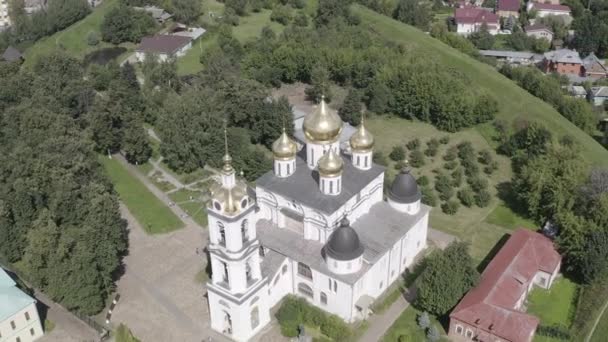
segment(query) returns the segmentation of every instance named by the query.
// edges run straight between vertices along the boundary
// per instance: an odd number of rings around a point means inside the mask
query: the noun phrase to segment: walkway
[[[605,312],[608,307],[608,300],[607,300],[602,309],[600,313],[596,319],[594,323],[593,327],[585,339],[585,342],[589,342],[591,338],[592,338],[596,328],[603,316]]]
[[[36,291],[34,295],[38,302],[38,306],[44,305],[47,309],[46,313],[46,317],[41,317],[41,319],[47,319],[54,323],[55,327],[52,331],[47,333],[37,341],[44,342],[79,342],[98,341],[99,337],[96,331],[83,322],[61,306],[55,303],[43,293]],[[44,310],[40,310],[41,316]]]

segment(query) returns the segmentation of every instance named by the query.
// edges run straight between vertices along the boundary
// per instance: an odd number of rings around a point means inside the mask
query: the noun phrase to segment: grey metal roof
[[[561,63],[566,63],[583,64],[583,63],[577,51],[568,49],[561,49],[557,50],[551,51],[544,53],[544,57],[554,62]]]
[[[592,86],[591,91],[594,97],[608,97],[608,86],[602,86],[600,87],[593,87]]]
[[[318,241],[306,240],[299,234],[288,229],[280,229],[269,220],[258,220],[257,225],[257,234],[262,245],[291,259],[305,264],[317,271],[352,285],[369,269],[370,265],[375,263],[401,238],[419,221],[430,211],[430,207],[422,204],[420,211],[414,215],[409,215],[396,211],[388,203],[383,201],[372,206],[369,212],[358,219],[351,226],[357,233],[364,249],[363,256],[365,261],[360,271],[355,273],[342,275],[334,274],[328,269],[323,256],[324,250],[324,245]]]
[[[344,205],[350,199],[355,196],[367,185],[384,171],[384,167],[374,164],[370,170],[360,170],[354,167],[351,162],[350,157],[340,154],[345,159],[342,177],[342,190],[340,194],[335,196],[325,195],[320,191],[318,183],[318,172],[315,170],[310,170],[302,156],[306,152],[302,150],[296,158],[296,171],[290,177],[284,178],[276,177],[271,170],[256,180],[256,185],[261,187],[269,191],[298,202],[305,206],[318,210],[327,214],[331,214]]]
[[[409,169],[404,169],[396,176],[392,183],[387,195],[393,200],[400,203],[412,203],[421,199],[421,193],[418,186],[415,178],[410,173]]]
[[[266,250],[261,263],[261,271],[263,276],[267,276],[270,280],[276,273],[283,262],[286,258],[285,256],[274,251],[270,249]]]
[[[344,218],[341,222],[339,227],[332,233],[325,248],[326,253],[333,258],[337,260],[352,260],[357,258],[363,254],[364,249],[356,232],[350,225],[348,219]]]
[[[587,92],[584,87],[580,86],[573,86],[571,85],[567,87],[568,91],[573,95],[586,95],[587,93]]]
[[[532,52],[520,51],[516,51],[494,50],[479,50],[479,53],[484,56],[491,57],[514,58],[530,59],[535,58],[533,59],[538,59],[542,58],[542,55],[536,54]]]

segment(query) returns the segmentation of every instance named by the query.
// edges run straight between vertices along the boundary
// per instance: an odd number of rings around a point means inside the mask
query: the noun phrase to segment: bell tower
[[[261,273],[261,262],[259,254],[260,244],[256,236],[255,221],[255,201],[249,197],[246,182],[238,178],[232,164],[232,159],[228,152],[228,144],[226,128],[224,128],[225,147],[224,164],[220,174],[222,182],[211,188],[211,200],[208,206],[209,249],[212,276],[207,285],[212,329],[236,341],[247,341],[270,321],[267,293],[268,280]]]

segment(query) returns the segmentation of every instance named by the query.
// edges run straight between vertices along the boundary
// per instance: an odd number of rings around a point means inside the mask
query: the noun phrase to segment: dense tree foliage
[[[394,12],[393,16],[395,19],[405,23],[419,28],[426,31],[429,27],[432,18],[432,14],[428,3],[422,2],[415,0],[400,0]]]
[[[139,42],[145,36],[155,31],[156,23],[149,13],[138,11],[129,6],[121,5],[110,10],[104,17],[101,27],[101,34],[104,41],[114,44],[119,44],[125,42]]]
[[[172,0],[171,3],[172,5],[170,10],[171,10],[176,20],[181,23],[190,24],[196,22],[202,11],[201,4],[202,6],[202,2],[197,0]]]
[[[436,252],[429,257],[426,268],[422,273],[417,281],[417,287],[418,289],[415,304],[420,309],[439,316],[444,315],[456,305],[461,298],[468,290],[476,285],[479,279],[479,274],[473,265],[473,261],[468,252],[468,245],[463,242],[452,242],[445,250]]]
[[[117,198],[102,171],[93,150],[96,144],[91,139],[91,118],[93,109],[99,109],[91,85],[84,78],[84,71],[78,61],[59,54],[42,57],[35,65],[33,73],[15,68],[9,64],[0,63],[0,71],[4,84],[2,93],[9,96],[0,96],[0,171],[3,175],[0,185],[0,260],[19,264],[19,269],[28,281],[68,308],[87,314],[96,313],[104,307],[107,297],[113,289],[114,274],[118,270],[127,247],[125,223],[120,217]]]

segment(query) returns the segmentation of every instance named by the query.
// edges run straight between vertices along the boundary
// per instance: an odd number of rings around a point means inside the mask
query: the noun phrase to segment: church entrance
[[[284,227],[299,234],[304,235],[304,218],[301,214],[287,208],[282,208],[280,211],[283,217],[284,221]]]

